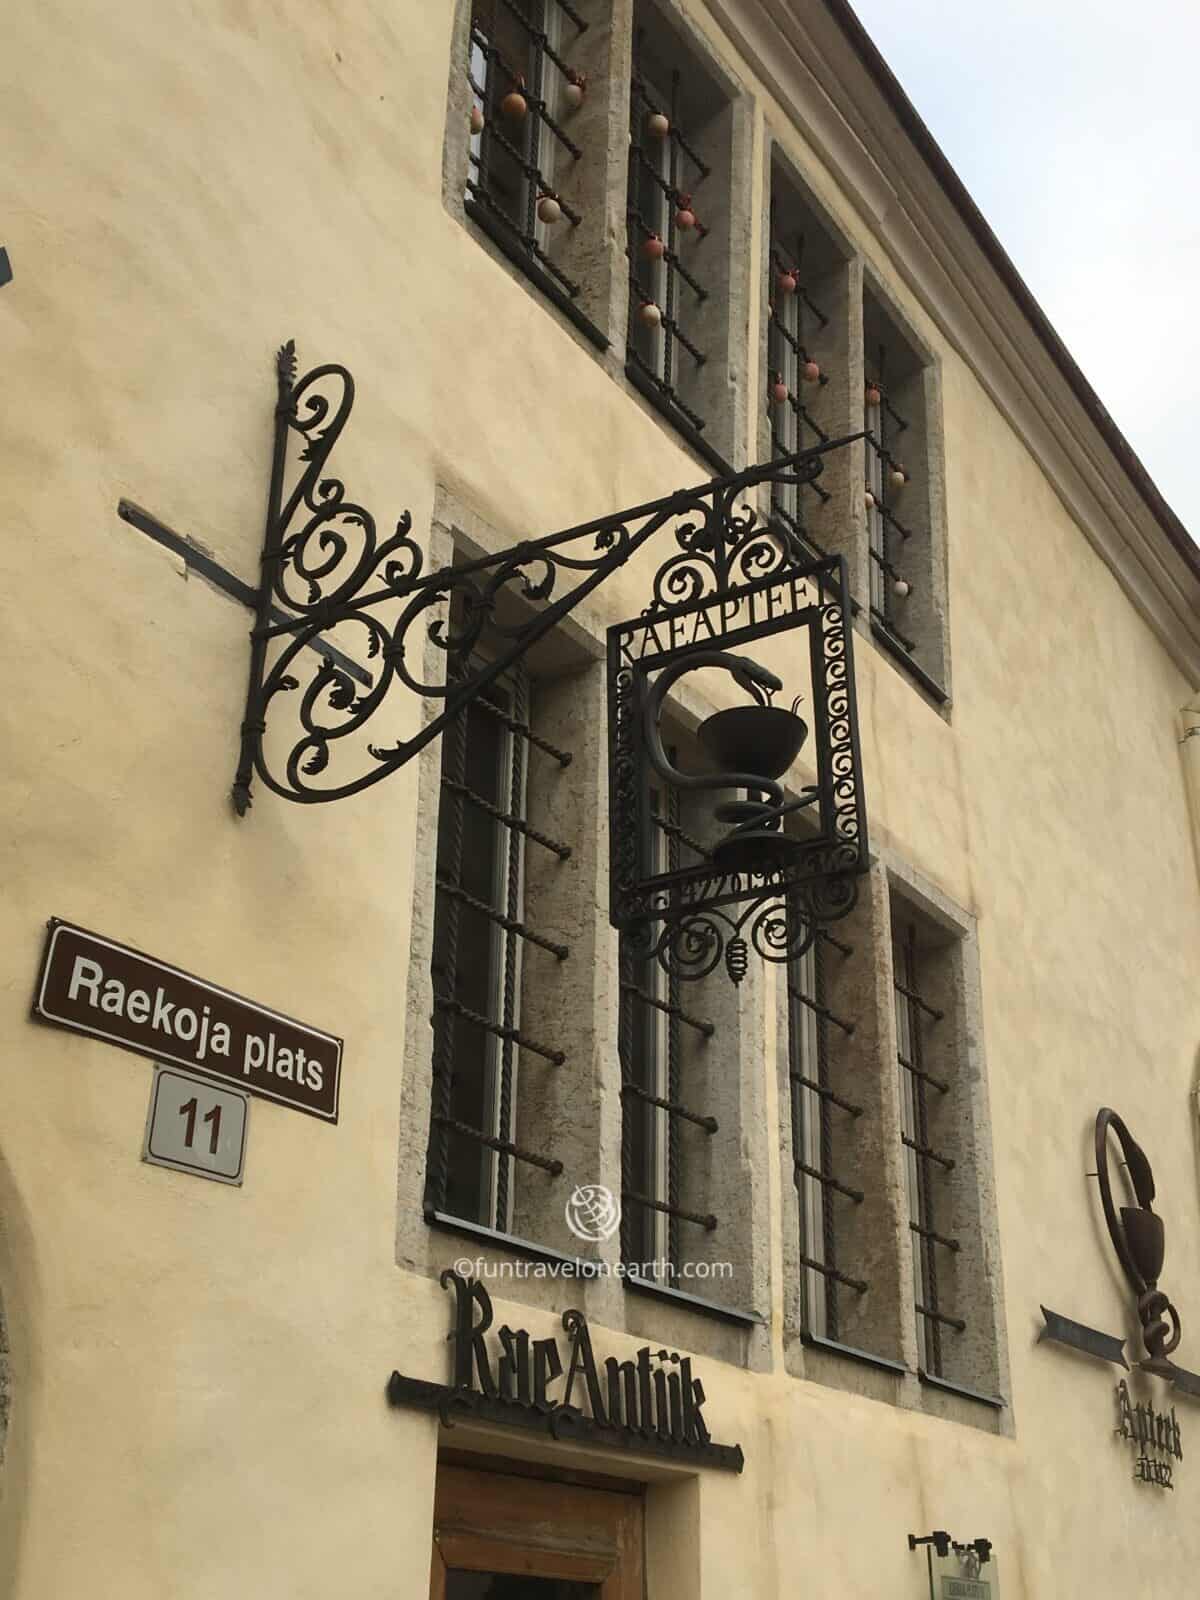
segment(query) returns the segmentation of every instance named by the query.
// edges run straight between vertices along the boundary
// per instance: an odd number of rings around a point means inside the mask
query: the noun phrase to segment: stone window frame
[[[644,1259],[668,1262],[676,1278],[675,1287],[709,1302],[711,1309],[755,1310],[752,1260],[766,1242],[755,1238],[755,1196],[759,1178],[747,1160],[748,1139],[755,1124],[758,1089],[764,974],[733,985],[722,965],[698,981],[668,979],[656,962],[623,968],[621,1024],[630,1005],[629,1072],[622,1135],[633,1133],[634,1119],[642,1115],[661,1145],[661,1162],[650,1161],[654,1177],[652,1199],[674,1207],[681,1215],[646,1207],[622,1197],[626,1221],[621,1254],[628,1270]],[[724,831],[713,815],[714,793],[678,794],[678,809],[665,820],[681,830],[681,856],[692,861]],[[664,724],[681,770],[700,770],[706,761],[693,734],[709,708],[689,698],[668,699]],[[624,983],[655,990],[657,1002],[677,1008],[677,1017],[660,1016],[663,1027],[637,1028],[631,1025],[650,1008],[633,1003]],[[683,1106],[697,1117],[713,1118],[708,1128],[659,1104],[648,1106],[633,1086]],[[629,1154],[621,1169],[637,1194],[649,1187]],[[662,1284],[631,1272],[631,1286],[656,1291]],[[648,1233],[658,1244],[649,1258],[643,1242]],[[715,1218],[715,1226],[705,1227],[698,1218]],[[685,1279],[683,1270],[702,1276]]]
[[[432,1094],[432,956],[435,863],[442,756],[437,739],[416,759],[412,902],[399,1139],[395,1249],[397,1265],[435,1281],[452,1260],[475,1262],[503,1296],[557,1311],[580,1305],[597,1324],[754,1370],[770,1370],[772,1240],[768,1176],[769,1138],[762,1052],[767,984],[755,965],[728,1003],[735,1011],[735,1054],[721,1066],[725,1149],[716,1165],[712,1208],[723,1220],[708,1252],[714,1261],[727,1253],[741,1275],[732,1299],[725,1279],[691,1281],[700,1291],[638,1280],[623,1269],[620,1236],[583,1246],[565,1226],[566,1183],[601,1182],[617,1193],[621,1185],[621,1074],[618,1056],[619,942],[608,916],[608,794],[605,642],[607,619],[585,604],[529,659],[536,729],[574,753],[570,767],[551,772],[549,786],[530,776],[529,815],[534,825],[574,846],[556,890],[554,910],[534,911],[573,952],[561,965],[547,955],[547,971],[522,996],[522,1025],[537,1038],[556,1037],[569,1061],[541,1076],[539,1093],[518,1097],[515,1142],[563,1160],[563,1176],[514,1196],[511,1233],[426,1211],[425,1188]],[[430,563],[448,566],[457,548],[479,553],[504,549],[513,538],[474,513],[453,491],[438,485],[431,524]],[[665,708],[686,734],[714,709],[682,686]],[[538,722],[538,683],[552,687],[549,717]],[[424,669],[432,678],[443,655],[430,643]],[[593,1260],[605,1264],[602,1278],[588,1271]],[[436,703],[427,702],[422,715],[433,717]],[[527,895],[541,893],[529,877]]]
[[[907,352],[907,363],[891,397],[908,425],[896,455],[908,478],[900,494],[904,526],[910,535],[896,564],[912,591],[904,600],[904,622],[893,627],[870,600],[876,592],[872,574],[878,564],[870,555],[873,539],[869,518],[880,516],[865,509],[865,489],[871,485],[873,451],[860,447],[864,491],[863,534],[866,545],[868,619],[871,638],[918,686],[931,703],[948,719],[952,703],[944,427],[941,361],[898,302],[882,275],[864,258],[858,329],[862,363],[860,393],[854,400],[853,432],[870,424],[866,399],[868,381],[879,376],[872,367],[870,323],[887,329],[894,346]]]
[[[609,238],[619,219],[611,198],[616,167],[613,146],[614,84],[621,81],[622,66],[619,31],[604,20],[620,8],[620,0],[572,0],[572,6],[588,23],[588,29],[571,46],[571,64],[586,76],[588,88],[581,105],[562,124],[583,154],[577,162],[562,154],[555,161],[554,192],[581,220],[573,227],[567,214],[555,227],[547,245],[558,269],[580,289],[575,297],[513,238],[509,229],[489,221],[486,208],[470,200],[467,184],[471,173],[472,108],[476,101],[470,78],[473,0],[457,0],[452,31],[442,174],[443,203],[448,211],[512,276],[538,298],[554,305],[589,348],[606,352],[613,340],[614,313],[624,298],[624,281],[614,282]]]
[[[772,454],[772,431],[770,419],[772,369],[769,330],[774,263],[771,256],[773,211],[794,212],[785,227],[803,219],[818,232],[824,269],[812,285],[805,284],[830,322],[811,341],[811,351],[828,380],[814,395],[810,410],[823,431],[835,439],[858,431],[854,401],[861,388],[862,358],[861,302],[863,265],[856,246],[816,195],[784,145],[773,136],[768,125],[765,141],[760,212],[764,219],[759,266],[761,306],[758,348],[761,375],[757,437],[757,459],[767,460]],[[858,487],[862,477],[862,444],[857,443],[829,455],[819,482],[829,498],[813,520],[811,532],[818,549],[846,558],[850,594],[863,614],[859,598],[867,593],[867,565],[864,509]],[[772,493],[766,488],[760,501],[763,516],[772,515]]]
[[[585,151],[582,159],[564,168],[554,190],[581,217],[578,227],[564,227],[551,246],[557,262],[580,286],[574,298],[497,227],[490,227],[466,198],[473,96],[468,75],[472,0],[455,0],[442,169],[442,196],[445,209],[527,293],[560,313],[576,342],[599,360],[619,387],[655,422],[664,422],[708,468],[722,475],[746,464],[751,272],[744,245],[753,224],[755,103],[753,96],[689,16],[682,0],[570,0],[588,24],[571,62],[587,77],[587,94],[570,121],[570,137]],[[707,130],[703,138],[714,145],[709,193],[709,293],[698,328],[709,358],[704,370],[708,409],[706,428],[700,432],[632,367],[627,352],[630,328],[630,268],[626,252],[631,81],[635,27],[649,13],[656,29],[670,30],[724,105],[725,127]]]
[[[760,213],[763,218],[758,266],[761,308],[757,344],[761,396],[756,441],[758,459],[768,459],[772,449],[771,426],[766,415],[772,372],[769,349],[772,196],[783,187],[821,235],[826,259],[835,258],[822,283],[822,307],[830,319],[811,351],[829,378],[813,410],[822,427],[832,438],[856,434],[864,428],[867,379],[867,306],[872,303],[915,359],[904,396],[913,430],[907,461],[911,476],[904,490],[913,527],[912,595],[907,600],[918,650],[913,653],[871,613],[872,540],[864,491],[868,482],[868,447],[860,440],[829,456],[820,481],[830,498],[813,529],[819,544],[845,559],[857,630],[908,676],[945,721],[952,713],[947,520],[941,360],[901,306],[882,273],[824,205],[768,117],[760,173]],[[764,488],[759,502],[762,515],[771,516],[771,492]]]
[[[826,1003],[856,1024],[839,1079],[864,1108],[839,1156],[841,1178],[864,1194],[842,1234],[838,1265],[870,1286],[861,1297],[847,1290],[839,1340],[828,1339],[814,1324],[806,1293],[802,1201],[795,1177],[794,1127],[790,1118],[780,1115],[784,1364],[789,1374],[1007,1436],[1014,1433],[982,1014],[977,927],[973,916],[891,851],[884,851],[862,880],[859,905],[834,931],[855,953],[840,965]],[[947,1231],[958,1236],[963,1247],[948,1295],[968,1306],[967,1325],[947,1376],[923,1370],[917,1326],[916,1288],[905,1170],[892,931],[898,913],[919,920],[930,943],[941,952],[942,971],[933,988],[943,998],[948,1044],[940,1070],[953,1073],[953,1113],[937,1131],[940,1147],[954,1158],[953,1203],[946,1209]],[[786,983],[777,985],[777,1060],[779,1105],[790,1105],[789,1009]]]
[[[569,949],[541,919],[526,914],[530,876],[540,877],[536,853],[544,848],[560,859],[567,846],[535,826],[529,814],[530,772],[546,773],[536,754],[550,754],[530,725],[528,673],[518,662],[450,726],[440,742],[442,765],[434,914],[435,960],[445,963],[440,983],[435,982],[433,1066],[436,1079],[427,1168],[427,1208],[477,1224],[511,1232],[513,1199],[521,1164],[538,1165],[554,1158],[539,1150],[526,1150],[517,1140],[513,1109],[521,1093],[520,1070],[532,1055],[553,1065],[556,1046],[530,1034],[523,1015],[526,961],[545,953],[569,961]],[[454,1104],[454,1089],[467,1081],[464,1066],[478,1069],[478,1092]],[[559,764],[570,764],[570,751],[559,751]],[[467,1195],[455,1202],[465,1176]],[[437,1104],[441,1087],[447,1092],[444,1107]]]
[[[703,281],[706,299],[691,306],[688,329],[707,359],[694,373],[683,367],[690,384],[687,396],[704,417],[703,433],[643,374],[633,355],[634,337],[630,319],[625,324],[625,377],[654,413],[665,418],[707,463],[722,475],[745,463],[748,372],[750,271],[743,243],[751,234],[755,189],[753,174],[754,101],[732,70],[692,22],[680,0],[633,0],[633,36],[651,33],[650,47],[705,80],[701,100],[711,103],[700,123],[689,129],[691,145],[710,170],[695,199],[695,209],[708,234],[698,243],[694,232],[686,248],[688,264]],[[626,140],[635,138],[626,112]]]

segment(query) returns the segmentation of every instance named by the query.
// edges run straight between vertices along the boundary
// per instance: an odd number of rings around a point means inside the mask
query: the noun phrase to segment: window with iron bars
[[[630,293],[627,359],[630,375],[700,435],[710,420],[699,410],[696,379],[710,357],[695,336],[695,320],[710,294],[703,281],[704,243],[709,231],[703,220],[703,186],[712,170],[699,153],[689,131],[690,96],[684,93],[684,66],[647,52],[644,28],[637,29],[631,83],[629,167],[627,198],[627,247]]]
[[[946,1303],[942,1287],[948,1275],[943,1267],[963,1250],[960,1239],[944,1231],[954,1203],[945,1185],[956,1164],[955,1158],[935,1144],[942,1108],[930,1102],[946,1100],[953,1092],[949,1078],[929,1069],[931,1033],[950,1024],[945,1011],[930,1003],[925,982],[927,962],[915,923],[904,921],[893,929],[893,949],[896,1025],[901,1099],[901,1122],[912,1242],[918,1345],[922,1373],[942,1379],[953,1366],[945,1341],[966,1332],[967,1323]]]
[[[704,984],[682,983],[655,959],[639,955],[633,938],[624,936],[620,948],[620,1058],[622,1066],[622,1256],[626,1264],[665,1264],[659,1282],[676,1288],[675,1274],[684,1262],[696,1259],[695,1239],[715,1232],[719,1220],[703,1202],[711,1196],[711,1142],[720,1129],[716,1118],[691,1101],[689,1092],[704,1075],[700,1067],[718,1033],[717,1025],[703,1014]],[[649,870],[673,871],[707,857],[706,847],[681,826],[678,791],[668,789],[653,794],[644,847]]]
[[[815,416],[814,398],[830,380],[816,358],[815,344],[829,324],[829,317],[814,300],[805,275],[805,231],[786,227],[779,202],[773,195],[771,207],[770,284],[768,299],[768,390],[766,403],[772,458],[782,458],[827,441],[830,435]],[[770,514],[801,540],[815,557],[828,554],[813,532],[813,508],[829,503],[830,494],[818,480],[806,485],[773,484],[770,491]]]
[[[915,587],[907,548],[914,534],[898,514],[911,473],[903,463],[904,437],[911,424],[899,411],[888,388],[888,352],[882,342],[867,353],[863,424],[867,434],[865,455],[867,476],[865,492],[869,540],[871,615],[909,653],[917,649],[917,641],[906,632],[907,602]]]
[[[521,1029],[522,968],[531,945],[560,961],[569,960],[570,950],[548,930],[531,925],[524,897],[525,850],[545,851],[564,862],[572,847],[530,826],[526,801],[529,748],[534,747],[565,768],[572,756],[541,738],[530,724],[530,686],[523,670],[506,673],[462,712],[443,735],[433,942],[433,1090],[425,1210],[509,1233],[516,1185],[523,1167],[558,1176],[563,1164],[550,1153],[522,1148],[514,1139],[520,1073],[562,1066],[563,1052]]]
[[[876,639],[939,705],[948,699],[949,642],[946,617],[944,506],[936,435],[939,428],[940,391],[936,361],[874,279],[863,290],[865,481],[871,628]]]
[[[845,1209],[863,1205],[864,1192],[849,1181],[848,1147],[855,1138],[855,1124],[865,1111],[853,1096],[849,1043],[855,1032],[855,1022],[838,1014],[828,1003],[830,964],[844,964],[854,953],[853,948],[829,931],[823,931],[808,950],[790,962],[787,971],[789,1068],[794,1176],[800,1200],[801,1251],[804,1331],[838,1344],[846,1340],[845,1296],[861,1297],[869,1284],[854,1272],[846,1245]]]
[[[560,264],[564,235],[581,224],[581,213],[562,195],[564,169],[582,160],[585,153],[568,129],[583,92],[583,79],[567,58],[570,46],[588,26],[569,0],[475,0],[470,20],[468,73],[472,96],[471,127],[466,210],[507,251],[527,258],[573,301],[582,287]]]

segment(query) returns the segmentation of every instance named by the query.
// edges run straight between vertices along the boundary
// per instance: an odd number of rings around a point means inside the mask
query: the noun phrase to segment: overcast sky
[[[1200,383],[1200,95],[1200,0],[914,0],[851,0],[866,28],[1089,380],[1194,538],[1200,538],[1200,513],[1194,507],[1200,449],[1190,395]]]

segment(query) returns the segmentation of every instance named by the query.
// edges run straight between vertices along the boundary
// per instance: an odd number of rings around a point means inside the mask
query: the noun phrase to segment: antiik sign
[[[111,1042],[138,1053],[236,1083],[241,1089],[333,1123],[338,1117],[342,1039],[307,1026],[132,949],[59,920],[52,920],[33,1008],[38,1020]]]

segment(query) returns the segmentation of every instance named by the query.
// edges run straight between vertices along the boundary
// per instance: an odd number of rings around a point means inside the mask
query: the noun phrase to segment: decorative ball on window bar
[[[881,392],[878,386],[874,384],[867,384],[865,392],[865,401],[868,406],[876,407],[880,405],[882,397]]]
[[[560,204],[554,196],[548,193],[542,195],[537,204],[537,214],[540,221],[546,224],[554,224],[562,218],[562,209]]]
[[[649,260],[661,260],[665,253],[666,247],[664,242],[658,234],[652,232],[643,242],[643,253]]]
[[[786,402],[789,398],[789,390],[781,375],[777,373],[771,385],[771,396],[775,402],[781,404]]]
[[[563,89],[563,99],[566,106],[571,110],[577,110],[583,103],[586,93],[587,81],[585,75],[572,68],[568,68],[566,74],[567,81]]]
[[[695,228],[697,219],[691,207],[691,196],[687,194],[679,194],[675,217],[676,226],[681,230],[686,232]]]
[[[903,487],[909,480],[909,476],[906,470],[898,463],[894,463],[889,475],[892,486],[898,489]]]
[[[652,301],[644,301],[639,308],[638,316],[642,323],[649,327],[659,327],[662,322],[662,313],[657,304]]]
[[[500,109],[504,115],[516,121],[523,120],[527,112],[527,102],[524,95],[521,91],[525,86],[523,77],[518,76],[514,83],[514,88],[500,101]]]
[[[646,127],[648,133],[657,138],[665,138],[670,130],[670,123],[668,118],[660,112],[652,112],[647,118]]]
[[[807,359],[802,366],[801,371],[804,381],[811,383],[819,383],[821,376],[821,370],[818,363],[811,359]]]
[[[479,105],[472,103],[470,115],[470,129],[473,136],[481,133],[485,124],[483,112]]]
[[[864,493],[864,502],[868,510],[872,508],[876,505],[876,500],[870,488],[867,488]]]
[[[897,578],[893,584],[893,593],[900,598],[906,598],[912,593],[912,586],[908,581],[902,578]]]
[[[777,291],[784,296],[790,296],[796,292],[798,285],[798,281],[795,273],[788,269],[783,269],[777,274]]]

